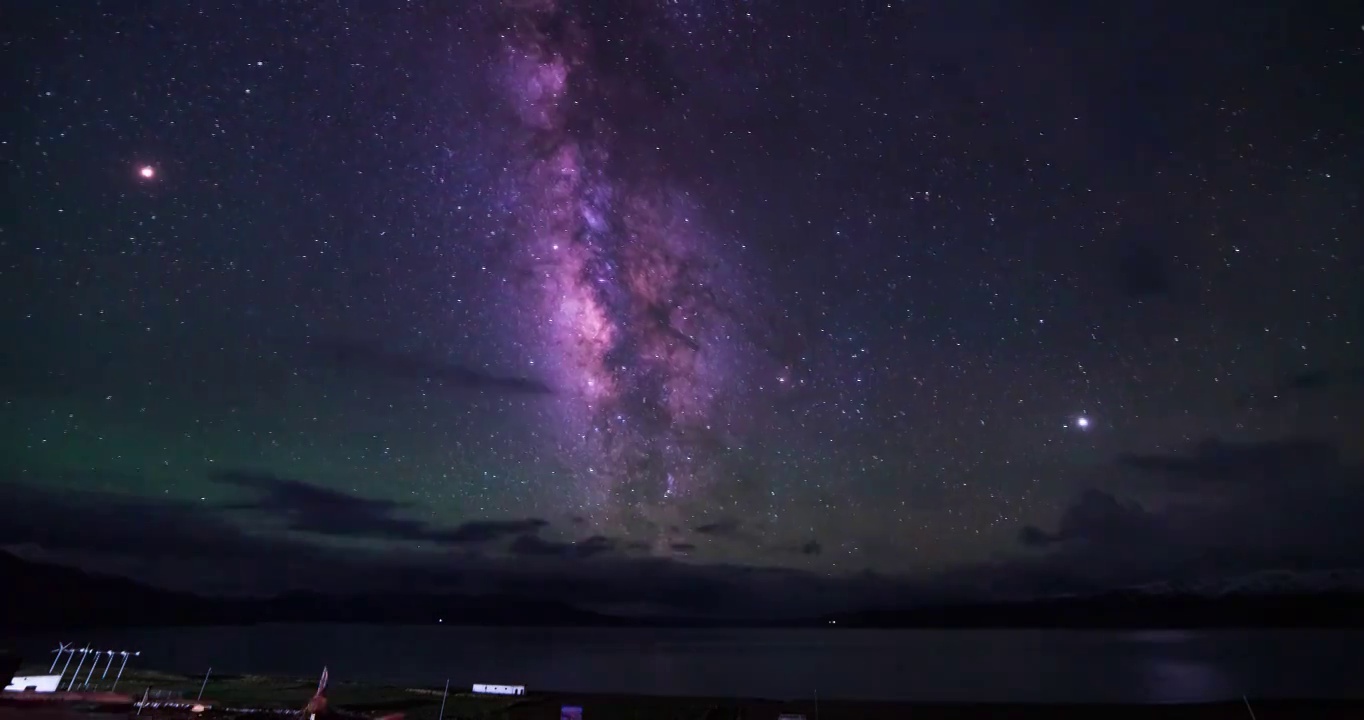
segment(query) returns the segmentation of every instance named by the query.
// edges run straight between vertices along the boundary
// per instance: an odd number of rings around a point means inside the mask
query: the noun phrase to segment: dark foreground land
[[[783,714],[804,715],[807,720],[974,720],[978,718],[1035,718],[1039,720],[1159,718],[1198,720],[1227,719],[1247,720],[1364,718],[1364,702],[1254,701],[1201,705],[1034,705],[889,703],[824,700],[778,700],[656,697],[567,693],[536,693],[518,698],[475,696],[452,691],[444,705],[445,720],[557,720],[564,705],[582,707],[582,720],[775,720]],[[202,714],[193,713],[186,707],[196,699],[202,679],[150,672],[136,672],[125,678],[119,689],[138,696],[149,687],[153,698],[181,706],[145,708],[140,717],[146,720],[175,718],[213,720],[228,718],[294,718],[314,692],[316,680],[252,676],[210,677],[202,698],[213,706]],[[329,686],[330,705],[342,719],[375,718],[400,712],[408,720],[437,720],[441,706],[441,689],[407,688],[338,681]],[[97,711],[74,708],[18,709],[0,705],[0,718],[24,718],[28,720],[95,720],[136,716],[136,708],[107,708]]]

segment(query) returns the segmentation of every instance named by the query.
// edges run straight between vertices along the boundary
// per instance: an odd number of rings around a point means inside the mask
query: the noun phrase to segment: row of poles
[[[105,650],[92,649],[88,644],[82,648],[74,648],[72,643],[59,643],[58,648],[54,650],[55,656],[49,673],[54,672],[63,655],[66,654],[66,661],[59,676],[58,686],[65,675],[71,661],[78,652],[83,656],[72,675],[67,688],[68,693],[73,690],[87,657],[94,657],[90,670],[82,686],[88,687],[97,669],[101,655],[106,655],[108,659],[101,677],[101,681],[107,678],[115,656],[122,656],[122,662],[110,690],[115,690],[130,657],[140,656],[140,652]]]
[[[54,650],[55,656],[49,673],[54,672],[63,655],[67,656],[59,677],[64,677],[71,661],[77,652],[83,656],[71,678],[67,688],[68,693],[74,688],[87,657],[94,656],[90,670],[82,687],[88,687],[98,667],[100,654],[109,657],[101,677],[101,682],[106,679],[116,655],[123,658],[110,690],[115,690],[130,657],[140,656],[140,651],[121,651],[92,649],[88,644],[82,648],[74,648],[72,643],[59,643],[58,648]],[[438,717],[442,720],[449,690],[450,682],[447,678],[442,695]],[[212,671],[211,667],[206,672],[197,697],[202,700],[203,693]],[[326,670],[319,684],[319,692],[325,689]],[[141,715],[141,705],[147,704],[145,695],[137,713]]]

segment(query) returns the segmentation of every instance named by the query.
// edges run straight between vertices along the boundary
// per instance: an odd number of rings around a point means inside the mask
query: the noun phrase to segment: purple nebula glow
[[[733,429],[750,351],[730,309],[741,306],[742,284],[727,276],[725,251],[698,219],[701,211],[639,152],[644,143],[625,142],[632,129],[611,123],[611,107],[632,102],[632,83],[593,66],[592,27],[555,1],[506,2],[513,15],[493,74],[522,130],[522,150],[510,165],[516,254],[531,270],[531,292],[516,301],[534,304],[521,315],[538,319],[521,328],[521,345],[541,359],[558,394],[556,448],[575,476],[573,496],[584,515],[601,524],[632,516],[665,528],[672,508],[727,478],[723,469],[706,450]]]

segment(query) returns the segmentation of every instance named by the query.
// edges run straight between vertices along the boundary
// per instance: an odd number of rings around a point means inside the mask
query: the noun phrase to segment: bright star
[[[1089,418],[1081,416],[1076,419],[1076,424],[1079,428],[1083,429],[1088,427],[1090,423]]]
[[[138,173],[144,179],[151,179],[155,177],[155,169],[149,165],[140,166]]]

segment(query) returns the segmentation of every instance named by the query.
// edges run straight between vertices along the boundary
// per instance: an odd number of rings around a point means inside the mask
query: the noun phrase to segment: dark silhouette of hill
[[[0,551],[0,577],[6,578],[0,596],[0,627],[31,628],[77,624],[117,625],[141,623],[152,617],[165,617],[165,625],[206,620],[211,603],[196,596],[154,588],[123,578],[87,573],[74,568],[28,561]]]
[[[1353,591],[1331,591],[1311,594],[1235,595],[1207,596],[1188,594],[1157,595],[1143,592],[1116,592],[1094,596],[1071,597],[1007,603],[947,605],[906,609],[886,609],[827,616],[823,622],[841,627],[884,628],[909,627],[970,628],[998,627],[1151,629],[1158,628],[1230,628],[1235,627],[1364,628],[1364,593]]]
[[[245,624],[263,622],[369,622],[501,625],[594,625],[615,623],[614,618],[574,608],[562,603],[501,596],[468,596],[407,593],[383,594],[330,595],[308,592],[292,592],[268,598],[216,598],[155,588],[130,580],[62,566],[31,562],[0,551],[0,577],[5,579],[0,597],[0,628],[22,629],[133,625]]]
[[[267,622],[400,623],[407,624],[609,626],[739,626],[913,628],[1053,627],[1059,628],[1288,627],[1364,627],[1364,592],[1345,590],[1307,594],[1252,594],[1209,596],[1119,591],[1105,595],[990,604],[965,604],[883,609],[798,620],[765,621],[617,617],[584,610],[564,603],[498,595],[473,596],[409,593],[334,595],[298,591],[264,599],[215,598],[157,588],[123,578],[30,561],[0,551],[0,630],[140,625],[249,624]]]

